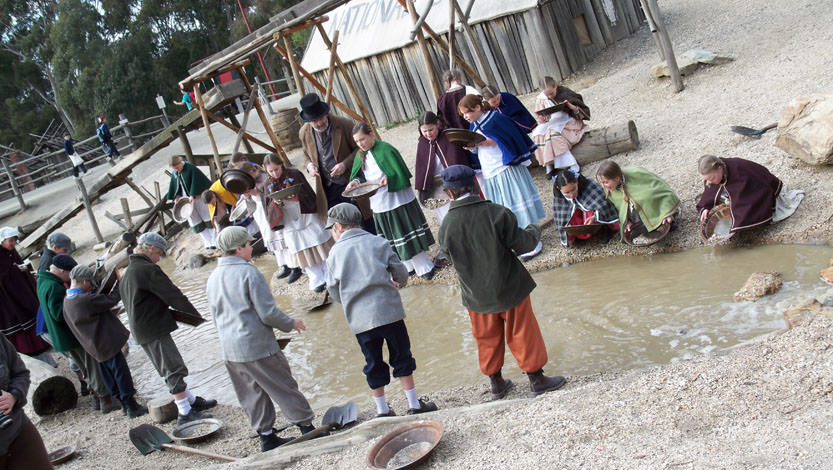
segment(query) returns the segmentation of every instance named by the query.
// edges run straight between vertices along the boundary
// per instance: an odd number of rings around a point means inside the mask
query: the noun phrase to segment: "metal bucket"
[[[279,110],[277,114],[273,115],[270,120],[271,127],[276,136],[281,147],[286,151],[301,147],[299,135],[301,124],[298,110],[294,108]]]

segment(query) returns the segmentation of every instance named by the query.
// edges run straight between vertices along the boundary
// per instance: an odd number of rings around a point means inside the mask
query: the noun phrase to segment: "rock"
[[[188,265],[188,269],[198,269],[204,265],[208,262],[205,256],[201,254],[195,254],[190,257]]]
[[[688,58],[681,57],[676,61],[681,75],[688,75],[698,68],[699,63]],[[656,78],[666,77],[670,76],[669,68],[666,62],[662,62],[651,67],[652,72]]]
[[[724,64],[734,60],[733,58],[726,56],[720,56],[710,51],[694,49],[690,49],[679,56],[677,60],[677,64],[681,75],[688,75],[697,69],[699,64],[718,65]],[[655,77],[659,78],[670,75],[667,64],[663,62],[656,65],[652,66],[651,70]]]
[[[819,94],[799,97],[790,102],[785,108],[778,124],[778,136],[776,142],[776,146],[790,155],[813,165],[825,165],[833,163],[833,95],[823,95]]]
[[[177,418],[178,413],[178,409],[171,396],[170,395],[166,395],[151,400],[147,402],[148,411],[150,416],[155,423],[165,423]]]
[[[800,322],[812,316],[818,315],[833,316],[833,308],[823,304],[816,299],[812,299],[799,303],[788,308],[783,314],[788,329],[791,328]]]
[[[741,289],[733,295],[734,301],[756,301],[765,295],[769,295],[774,293],[780,289],[782,285],[781,274],[777,272],[755,272],[749,278]]]

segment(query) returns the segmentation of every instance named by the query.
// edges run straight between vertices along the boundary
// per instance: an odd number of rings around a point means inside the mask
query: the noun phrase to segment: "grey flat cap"
[[[82,264],[77,264],[70,272],[70,279],[80,281],[92,281],[94,278],[94,270],[90,266]]]
[[[153,246],[161,249],[164,253],[167,249],[167,242],[164,237],[155,232],[147,232],[139,236],[138,240],[138,244],[143,245]]]
[[[48,247],[55,247],[64,248],[72,252],[72,242],[70,238],[66,235],[60,232],[52,232],[47,238],[46,243]]]
[[[356,226],[361,225],[362,217],[360,210],[352,204],[348,203],[340,203],[329,209],[327,223],[325,226],[326,229],[331,229],[335,223],[339,223],[343,225]]]

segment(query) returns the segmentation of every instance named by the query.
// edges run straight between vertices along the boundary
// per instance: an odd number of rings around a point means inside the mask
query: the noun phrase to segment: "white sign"
[[[161,95],[157,94],[156,99],[156,103],[159,109],[164,109],[166,106],[164,99]]]
[[[353,0],[328,13],[329,21],[323,24],[330,39],[339,31],[339,42],[337,52],[344,63],[348,62],[405,46],[411,43],[410,34],[414,27],[409,13],[395,0]],[[468,21],[472,24],[532,8],[537,6],[537,0],[475,0]],[[301,63],[302,67],[312,73],[329,68],[330,52],[315,28]],[[440,35],[449,30],[449,0],[435,0],[425,23]],[[416,11],[420,15],[430,0],[415,0]],[[457,0],[462,9],[467,6],[469,0]]]

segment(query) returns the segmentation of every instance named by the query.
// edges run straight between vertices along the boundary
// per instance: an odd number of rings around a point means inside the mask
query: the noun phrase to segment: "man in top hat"
[[[223,253],[207,282],[206,293],[213,320],[218,332],[226,368],[239,401],[249,417],[251,426],[259,433],[262,451],[268,451],[289,441],[277,436],[273,428],[276,417],[273,400],[277,403],[287,420],[297,425],[303,434],[314,431],[312,423],[314,412],[292,376],[290,367],[274,336],[274,327],[285,332],[306,330],[304,322],[286,315],[276,306],[266,279],[250,262],[252,257],[251,237],[245,228],[232,226],[223,229],[218,236],[217,246]]]
[[[200,412],[216,405],[216,400],[209,400],[195,396],[188,388],[184,378],[188,375],[188,370],[170,334],[178,327],[170,309],[193,314],[201,315],[187,298],[156,263],[165,255],[167,244],[165,238],[155,232],[148,232],[141,235],[137,241],[138,245],[129,259],[129,263],[119,283],[119,290],[128,318],[130,330],[135,340],[143,349],[161,377],[164,377],[179,412],[178,424],[212,417]]]
[[[540,227],[532,224],[523,229],[519,229],[514,213],[503,206],[481,199],[474,183],[475,170],[463,165],[451,165],[442,172],[444,190],[451,200],[450,208],[439,230],[440,249],[454,265],[461,286],[462,302],[469,312],[473,335],[476,340],[481,371],[490,377],[492,399],[502,399],[513,385],[511,381],[503,379],[501,373],[504,357],[504,344],[508,345],[522,370],[528,374],[531,394],[536,395],[563,387],[565,380],[562,376],[548,377],[543,375],[543,367],[548,359],[546,348],[530,302],[530,293],[537,285],[516,255],[533,250],[540,238]]]
[[[328,209],[342,202],[354,203],[349,199],[342,196],[348,182],[348,178],[358,147],[352,137],[352,130],[355,123],[350,119],[329,114],[330,106],[314,93],[310,93],[301,98],[300,102],[302,109],[299,116],[304,123],[299,132],[299,136],[305,156],[305,167],[308,173],[316,178],[316,194],[319,214],[325,214]],[[372,217],[363,221],[363,228],[375,234],[375,228]],[[369,200],[364,198],[358,203],[364,205],[362,212],[370,215]]]

